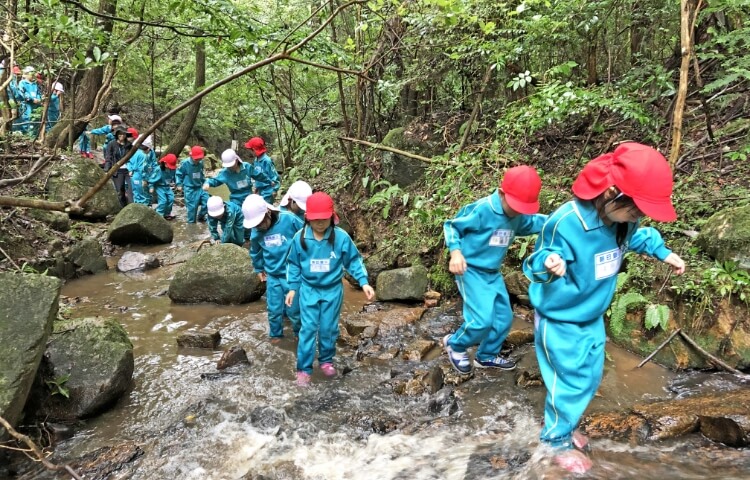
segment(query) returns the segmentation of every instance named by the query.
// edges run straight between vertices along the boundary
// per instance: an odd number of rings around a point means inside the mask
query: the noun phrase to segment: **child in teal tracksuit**
[[[152,148],[153,144],[152,136],[148,136],[142,143],[139,148],[127,162],[127,168],[131,177],[131,184],[134,203],[145,205],[150,207],[152,198],[149,189],[149,179],[153,178],[155,180],[160,177],[159,169],[155,154]]]
[[[174,201],[174,194],[171,188],[171,184],[174,178],[174,170],[176,159],[175,154],[169,154],[159,160],[157,168],[152,168],[147,178],[149,186],[149,195],[156,194],[157,202],[156,212],[166,219],[171,220],[175,218],[171,213]]]
[[[204,221],[207,213],[207,201],[210,195],[201,188],[205,181],[204,164],[202,160],[205,155],[202,147],[198,146],[192,146],[189,158],[182,160],[176,172],[175,178],[176,184],[178,190],[183,189],[187,215],[187,223],[195,223],[197,218],[198,221]]]
[[[253,137],[246,142],[245,147],[249,149],[253,152],[255,159],[252,164],[253,170],[254,189],[256,193],[260,195],[269,203],[273,203],[274,196],[280,187],[280,182],[278,173],[272,160],[268,155],[265,143],[263,139],[259,137]]]
[[[306,214],[307,224],[294,236],[288,256],[287,277],[290,290],[286,297],[286,305],[291,307],[298,290],[301,315],[301,327],[297,352],[297,385],[309,386],[317,343],[320,368],[326,376],[336,376],[336,370],[332,362],[336,349],[336,342],[339,332],[339,317],[343,299],[343,287],[342,280],[345,270],[357,280],[369,300],[376,294],[368,282],[367,273],[358,250],[347,233],[334,225],[338,222],[331,197],[321,191],[308,197]]]
[[[266,282],[266,293],[269,327],[269,335],[273,344],[283,337],[283,318],[285,314],[292,324],[295,337],[299,337],[300,325],[298,296],[290,307],[285,308],[285,298],[290,289],[286,279],[287,257],[292,240],[297,232],[303,227],[303,221],[290,212],[280,211],[268,203],[260,195],[254,194],[247,197],[242,206],[245,229],[252,229],[250,251],[253,267],[262,282]]]
[[[280,211],[288,211],[294,214],[304,222],[305,216],[306,204],[307,200],[312,193],[312,189],[308,183],[304,181],[298,180],[291,185],[283,197],[280,202]]]
[[[462,208],[454,218],[445,222],[444,231],[446,245],[450,251],[449,270],[455,275],[459,291],[463,299],[463,323],[457,331],[444,337],[443,344],[451,364],[455,370],[462,374],[471,373],[472,367],[466,349],[479,344],[473,364],[476,368],[497,368],[510,371],[515,368],[515,361],[500,354],[501,347],[510,330],[513,316],[509,297],[500,269],[505,256],[516,234],[523,236],[538,233],[546,219],[546,215],[534,215],[539,209],[538,197],[541,187],[541,181],[535,169],[528,166],[517,166],[506,171],[501,184],[494,193]]]
[[[207,202],[207,207],[208,215],[207,222],[211,237],[211,243],[232,243],[241,247],[244,242],[244,228],[243,223],[244,219],[241,208],[233,202],[225,202],[220,196],[211,196]],[[222,231],[220,236],[218,229],[219,224]]]
[[[666,247],[659,232],[653,228],[639,227],[640,218],[646,215],[658,221],[673,221],[677,217],[670,198],[672,191],[672,173],[665,158],[654,149],[635,143],[622,143],[614,152],[600,156],[587,164],[573,184],[574,199],[563,205],[550,215],[541,232],[533,254],[524,261],[524,273],[532,282],[529,292],[531,302],[536,309],[535,338],[537,357],[547,392],[541,441],[559,449],[554,461],[571,472],[584,472],[592,466],[590,459],[578,449],[588,442],[575,430],[582,415],[596,392],[602,378],[606,337],[603,316],[612,301],[623,256],[628,251],[650,255],[672,266],[676,274],[684,273],[685,265],[681,258]]]
[[[216,187],[225,184],[230,192],[230,200],[241,207],[244,201],[252,192],[253,187],[252,180],[252,175],[253,169],[251,165],[241,160],[234,150],[228,149],[223,152],[221,157],[223,167],[215,177],[206,179],[203,186],[203,190],[207,192],[210,187]]]

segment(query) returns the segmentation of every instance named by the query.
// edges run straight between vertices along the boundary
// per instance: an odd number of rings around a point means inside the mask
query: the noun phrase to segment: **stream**
[[[391,372],[412,364],[398,356],[391,360],[356,359],[354,349],[340,346],[335,361],[341,373],[333,379],[324,378],[316,368],[311,389],[300,389],[294,385],[295,346],[287,323],[285,340],[273,346],[268,340],[264,300],[240,306],[176,305],[164,294],[178,264],[135,275],[125,275],[113,269],[118,257],[112,257],[108,272],[67,282],[62,292],[74,316],[110,315],[122,322],[134,345],[135,365],[134,386],[111,410],[80,425],[73,437],[57,445],[54,459],[67,462],[102,446],[134,441],[145,453],[109,478],[150,479],[411,479],[511,479],[566,478],[567,473],[550,464],[546,450],[537,443],[545,391],[543,387],[524,388],[515,384],[517,373],[536,366],[533,345],[512,352],[520,363],[517,372],[478,372],[472,380],[435,394],[410,397],[393,394]],[[607,440],[592,441],[594,468],[581,478],[616,479],[660,479],[748,478],[750,459],[747,451],[726,448],[694,435],[675,441],[636,445]],[[609,410],[643,400],[669,398],[703,389],[722,389],[721,381],[705,373],[676,374],[653,364],[635,370],[641,359],[609,344],[604,381],[589,410]],[[205,327],[222,331],[221,349],[240,343],[247,352],[252,364],[232,368],[227,374],[218,374],[215,365],[222,351],[178,349],[175,339],[181,332]],[[176,240],[169,246],[128,248],[145,253],[177,248],[207,237],[205,224],[185,225],[183,209],[174,224]],[[361,311],[367,301],[362,293],[347,287],[342,315]],[[432,319],[430,325],[442,328],[429,337],[437,342],[445,330],[457,327],[457,317],[443,314]],[[424,337],[415,325],[403,328],[383,342]],[[437,346],[424,361],[428,364],[448,363]],[[530,322],[516,317],[515,328],[531,328]]]

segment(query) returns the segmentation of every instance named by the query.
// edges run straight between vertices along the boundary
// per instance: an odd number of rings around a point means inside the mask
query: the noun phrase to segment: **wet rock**
[[[750,205],[721,210],[709,218],[703,226],[696,240],[697,244],[712,257],[721,262],[729,260],[737,262],[740,268],[750,271]]]
[[[428,403],[428,412],[435,414],[445,413],[452,416],[458,409],[458,404],[453,389],[449,388],[443,388],[433,394]]]
[[[505,344],[516,348],[526,344],[533,343],[534,341],[534,333],[533,329],[529,328],[528,329],[512,330],[508,335],[505,341]]]
[[[382,271],[378,276],[376,293],[378,300],[385,301],[403,300],[412,301],[422,301],[427,290],[428,281],[427,270],[423,265],[416,265],[411,267]]]
[[[185,263],[179,266],[169,286],[168,296],[176,303],[190,303],[211,302],[221,304],[240,304],[254,301],[260,299],[265,290],[265,283],[259,281],[257,274],[253,271],[250,259],[246,249],[233,244],[219,244],[202,249]]]
[[[733,447],[743,447],[748,445],[748,428],[742,428],[734,419],[723,417],[718,417],[699,416],[699,423],[700,433],[710,440],[724,444]]]
[[[100,413],[116,402],[119,397],[131,386],[134,367],[133,347],[123,327],[113,318],[96,317],[57,321],[45,354],[44,368],[40,368],[34,390],[34,399],[29,400],[31,405],[37,417],[55,421],[66,421],[90,417]]]
[[[526,276],[522,272],[517,269],[511,269],[511,267],[504,265],[503,272],[503,276],[508,293],[513,297],[526,296],[528,299],[528,290],[530,282]]]
[[[261,406],[253,409],[250,414],[250,421],[252,425],[262,431],[267,433],[271,431],[276,430],[282,426],[286,417],[284,411],[268,406]]]
[[[542,377],[540,372],[538,368],[533,368],[533,369],[521,371],[517,376],[515,381],[517,385],[525,388],[542,386],[544,385]]]
[[[377,315],[377,323],[381,334],[402,328],[414,324],[420,320],[425,310],[424,308],[420,307],[415,308],[395,309],[385,312],[381,315]]]
[[[474,370],[467,374],[460,374],[453,369],[450,365],[446,364],[439,367],[442,369],[444,382],[447,385],[457,386],[469,380],[474,377]]]
[[[431,290],[425,293],[424,298],[424,308],[433,308],[438,306],[441,298],[441,293]]]
[[[403,423],[402,419],[393,416],[387,413],[379,412],[354,412],[347,416],[347,423],[368,433],[386,434],[399,429]]]
[[[252,472],[246,473],[241,480],[295,480],[305,478],[304,471],[292,461],[282,461],[271,463],[265,463],[259,467],[255,467]]]
[[[132,442],[127,442],[114,446],[106,446],[89,453],[72,463],[71,466],[79,475],[88,480],[103,480],[113,478],[110,476],[118,472],[122,472],[124,469],[131,468],[134,461],[144,454],[144,451],[136,444]]]
[[[235,345],[230,348],[223,353],[222,356],[218,362],[216,368],[219,370],[223,370],[237,364],[242,363],[250,363],[250,362],[245,351],[241,346]]]
[[[69,158],[60,168],[56,168],[50,172],[48,187],[49,201],[64,201],[80,198],[94,186],[104,175],[102,169],[95,163],[87,159],[75,158]],[[104,220],[107,216],[117,214],[121,208],[112,182],[108,181],[97,192],[83,207],[82,217],[89,220]]]
[[[29,216],[45,223],[54,230],[60,232],[68,232],[70,229],[70,218],[66,213],[54,211],[50,211],[32,208],[27,210]]]
[[[219,330],[208,331],[210,330],[205,330],[201,331],[192,331],[186,332],[178,336],[176,340],[179,347],[188,348],[211,349],[216,349],[221,341],[221,336]]]
[[[397,376],[391,381],[392,389],[397,395],[418,396],[424,393],[434,394],[443,387],[443,372],[440,367],[436,366],[430,369],[419,368],[407,373],[401,374]]]
[[[351,336],[358,336],[362,334],[369,327],[375,327],[375,324],[369,319],[365,316],[356,314],[354,315],[348,315],[343,318],[343,323],[347,332]]]
[[[599,438],[612,438],[620,440],[625,440],[632,443],[639,443],[644,441],[648,437],[649,431],[649,426],[645,419],[639,416],[626,412],[604,412],[586,416],[582,420],[580,426],[581,430],[592,439]]]
[[[402,359],[410,361],[421,361],[428,352],[433,349],[436,343],[434,341],[426,339],[417,339],[404,348]]]
[[[138,252],[133,252],[130,251],[123,253],[117,264],[117,271],[125,273],[130,272],[143,271],[159,267],[160,263],[158,259],[153,255],[149,255]]]
[[[63,283],[58,279],[41,275],[21,274],[5,272],[0,274],[0,334],[2,340],[0,348],[0,415],[15,427],[20,418],[39,366],[58,311],[60,290]]]
[[[101,244],[95,239],[90,238],[74,244],[71,248],[66,256],[75,265],[77,272],[77,276],[81,276],[81,273],[86,274],[93,274],[108,270],[108,267],[103,255]]]
[[[173,238],[173,230],[171,224],[154,210],[144,205],[132,203],[123,208],[117,215],[110,225],[108,231],[108,240],[116,245],[137,244],[160,244],[171,243]]]

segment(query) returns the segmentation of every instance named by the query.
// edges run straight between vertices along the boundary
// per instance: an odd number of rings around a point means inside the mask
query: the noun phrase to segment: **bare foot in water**
[[[589,457],[581,451],[573,449],[569,449],[554,457],[554,462],[568,472],[580,474],[581,473],[585,473],[592,468],[593,463]]]

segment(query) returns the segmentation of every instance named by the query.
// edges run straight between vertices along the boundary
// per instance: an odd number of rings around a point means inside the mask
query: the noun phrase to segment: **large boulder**
[[[735,262],[743,269],[750,270],[750,205],[722,210],[710,217],[701,230],[696,240],[697,244],[712,257],[721,262],[730,260]]]
[[[59,168],[55,168],[51,173],[48,185],[49,200],[56,201],[77,200],[93,187],[104,175],[102,169],[95,163],[87,159],[79,158],[72,158],[67,161],[59,164]],[[90,220],[101,220],[120,211],[121,207],[112,182],[108,181],[84,206],[83,218]]]
[[[421,265],[416,265],[411,267],[382,271],[377,277],[377,299],[383,301],[401,300],[414,301],[422,301],[425,293],[427,290],[428,280],[427,269]]]
[[[95,238],[87,238],[60,251],[55,251],[52,256],[30,265],[40,272],[46,270],[49,275],[64,279],[70,279],[101,272],[107,270],[108,266],[100,243]]]
[[[259,281],[254,271],[247,250],[234,244],[217,244],[203,249],[191,258],[176,271],[169,287],[168,295],[175,303],[193,303],[210,302],[220,304],[240,304],[254,301],[259,299],[265,291],[265,284]]]
[[[405,187],[417,181],[424,175],[427,166],[423,161],[386,151],[381,151],[381,159],[383,170],[383,177],[392,184],[396,184],[401,187]],[[399,127],[388,132],[384,138],[382,144],[388,146],[401,150],[408,151],[412,151],[419,146],[419,143],[412,141],[407,129],[403,127]]]
[[[56,421],[66,421],[94,416],[113,404],[131,386],[134,367],[133,346],[124,328],[113,318],[96,317],[58,321],[54,325],[54,330],[48,345],[43,364],[29,405],[37,416]]]
[[[133,243],[140,244],[160,244],[171,243],[174,235],[172,227],[168,221],[148,206],[132,203],[123,208],[110,225],[108,232],[108,237],[111,242],[118,245],[124,245]]]
[[[17,274],[5,272],[0,275],[0,415],[14,425],[20,420],[22,411],[39,365],[58,310],[58,301],[62,283],[59,279],[41,275]]]

